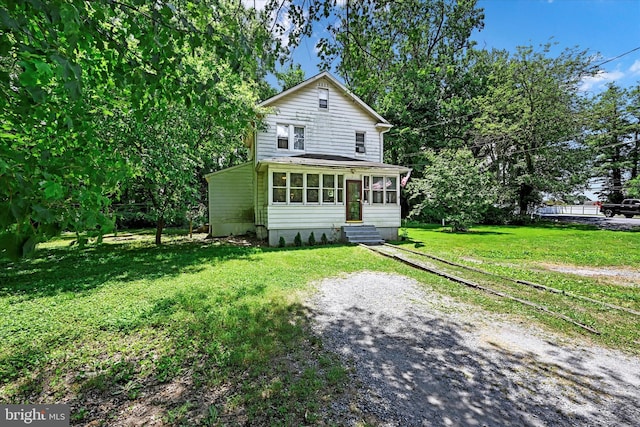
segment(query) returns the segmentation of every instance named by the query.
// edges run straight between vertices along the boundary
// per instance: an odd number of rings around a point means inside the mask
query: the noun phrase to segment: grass
[[[278,249],[195,243],[171,237],[162,248],[151,244],[152,235],[134,234],[134,240],[81,248],[69,247],[70,238],[59,239],[39,249],[35,257],[15,263],[0,260],[0,336],[0,402],[68,402],[71,406],[73,423],[82,424],[97,420],[105,426],[122,419],[121,411],[135,402],[146,409],[146,417],[157,416],[170,425],[204,425],[227,424],[229,420],[258,424],[297,425],[317,420],[322,403],[343,388],[348,374],[336,357],[323,351],[320,341],[310,333],[300,292],[307,294],[314,279],[367,269],[394,271],[397,267],[356,247],[342,246]]]
[[[314,280],[365,270],[398,273],[415,278],[430,289],[476,305],[571,335],[585,337],[585,332],[525,307],[428,275],[356,247],[339,245],[295,248],[263,248],[192,241],[179,234],[168,236],[161,248],[152,244],[153,232],[141,231],[92,246],[69,247],[72,237],[65,236],[41,246],[34,257],[17,262],[0,261],[0,401],[14,403],[70,403],[73,425],[105,425],[155,419],[170,425],[307,425],[321,422],[322,409],[348,388],[349,371],[334,355],[324,350],[318,337],[311,333],[304,300],[313,290]],[[496,272],[588,294],[640,310],[640,289],[587,278],[541,270],[539,263],[623,267],[640,264],[640,233],[602,231],[579,227],[479,227],[466,234],[447,233],[434,226],[407,229],[411,245],[450,259],[482,266]],[[602,329],[602,336],[587,338],[601,344],[640,354],[639,320],[600,308],[565,302],[531,292],[529,296]]]
[[[481,269],[500,276],[529,281],[560,289],[568,293],[587,297],[640,312],[640,233],[602,230],[590,227],[571,225],[543,224],[538,226],[516,227],[499,227],[479,226],[467,233],[452,233],[437,226],[420,226],[406,229],[409,241],[397,243],[461,264]],[[640,316],[604,306],[511,283],[507,281],[430,261],[433,267],[542,305],[600,331],[602,335],[590,337],[594,342],[640,355]],[[490,311],[522,316],[526,322],[535,319],[537,323],[558,332],[581,337],[584,332],[560,320],[519,304],[448,284],[444,284],[437,289],[465,301],[477,304]],[[554,271],[553,267],[562,267],[567,271],[589,268],[614,269],[628,274],[630,278],[623,280],[601,275],[590,276]]]
[[[408,228],[410,239],[422,242],[434,253],[459,257],[470,257],[480,260],[507,262],[531,265],[536,262],[555,262],[583,266],[640,266],[640,233],[603,230],[584,225],[550,224],[542,224],[538,226],[478,226],[466,233],[451,233],[436,225],[412,228]]]

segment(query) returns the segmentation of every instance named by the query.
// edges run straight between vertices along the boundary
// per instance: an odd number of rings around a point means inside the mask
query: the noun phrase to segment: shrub
[[[320,241],[322,245],[327,245],[329,243],[327,237],[325,233],[323,233],[321,237]]]
[[[279,245],[277,246],[281,247],[281,248],[286,246],[286,244],[285,240],[283,236],[281,236],[279,240]]]
[[[301,247],[302,245],[302,241],[301,237],[300,232],[298,232],[294,239],[294,245],[297,247]]]
[[[316,241],[315,239],[314,232],[311,232],[308,239],[308,243],[311,247],[312,246],[316,245]]]

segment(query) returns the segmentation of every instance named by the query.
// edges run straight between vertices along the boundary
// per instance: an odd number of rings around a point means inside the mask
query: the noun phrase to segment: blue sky
[[[489,49],[494,48],[514,51],[516,47],[530,45],[537,46],[550,42],[558,43],[555,52],[559,52],[565,48],[578,46],[593,55],[600,54],[596,63],[604,62],[636,48],[640,47],[640,0],[479,0],[478,5],[485,9],[485,25],[483,30],[474,33],[472,38],[478,43],[478,47]],[[596,93],[602,89],[607,82],[614,81],[621,86],[631,86],[640,81],[640,48],[636,51],[603,65],[604,72],[595,77],[584,82],[582,87],[585,92]],[[316,74],[318,60],[314,50],[317,39],[304,40],[294,53],[294,61],[301,63],[308,77]]]

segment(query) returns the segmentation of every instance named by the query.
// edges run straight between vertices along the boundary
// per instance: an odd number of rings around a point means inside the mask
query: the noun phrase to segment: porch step
[[[342,226],[342,237],[350,243],[355,243],[369,245],[380,245],[385,243],[375,226],[371,225],[360,225],[356,226]]]

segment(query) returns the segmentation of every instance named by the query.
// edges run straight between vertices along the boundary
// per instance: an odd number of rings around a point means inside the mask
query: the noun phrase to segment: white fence
[[[557,206],[552,206],[542,207],[537,209],[536,213],[542,215],[557,215],[561,214],[574,215],[596,215],[600,214],[599,206],[593,205],[559,205]]]

